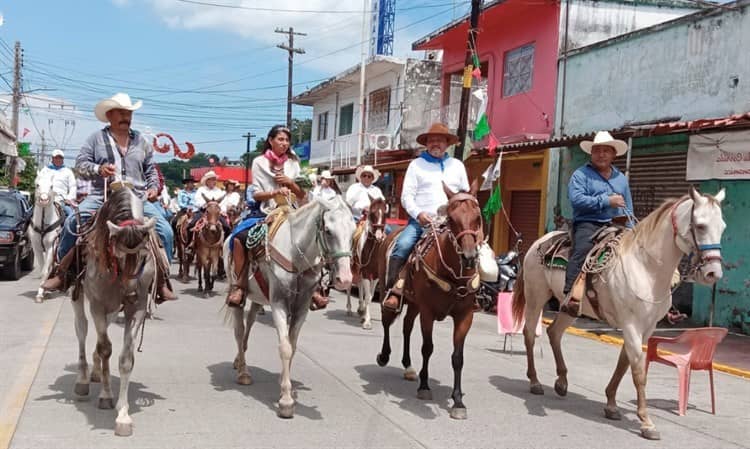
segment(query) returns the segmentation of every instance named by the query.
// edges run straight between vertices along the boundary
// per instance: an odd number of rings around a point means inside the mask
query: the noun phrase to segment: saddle
[[[572,246],[572,232],[568,231],[559,231],[541,244],[538,249],[538,253],[544,266],[554,269],[566,269],[569,259]],[[612,251],[613,245],[617,243],[627,228],[614,225],[616,226],[604,226],[593,235],[592,239],[594,246],[591,251],[587,254],[583,267],[600,267],[608,262],[612,256]]]
[[[246,247],[249,251],[250,259],[255,260],[267,256],[271,258],[285,270],[289,272],[295,272],[295,269],[291,261],[284,256],[270,243],[274,238],[282,224],[287,220],[288,216],[292,209],[290,207],[282,206],[271,211],[264,222],[254,226],[248,230],[248,234],[246,243]],[[268,255],[265,253],[268,249]]]

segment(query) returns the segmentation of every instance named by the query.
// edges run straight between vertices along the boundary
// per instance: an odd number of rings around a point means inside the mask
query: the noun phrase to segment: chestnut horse
[[[220,221],[220,209],[219,202],[211,200],[207,202],[204,215],[196,226],[194,242],[196,261],[196,271],[198,279],[198,290],[204,292],[204,297],[208,297],[213,289],[214,282],[218,273],[219,261],[222,257],[224,238],[224,233],[222,225]],[[205,290],[203,283],[205,277]]]
[[[188,282],[190,267],[193,261],[194,253],[189,244],[189,224],[192,220],[193,212],[189,209],[184,213],[179,215],[175,224],[175,246],[179,268],[178,279],[182,282]]]
[[[477,199],[467,192],[449,195],[446,216],[442,225],[431,224],[417,244],[405,268],[404,299],[407,309],[403,324],[404,348],[402,363],[405,369],[404,378],[415,380],[415,373],[411,365],[409,346],[411,333],[415,318],[419,314],[423,340],[422,350],[423,360],[419,376],[418,399],[431,400],[432,394],[428,382],[428,367],[433,348],[432,336],[434,321],[441,321],[450,315],[454,323],[452,365],[454,372],[454,387],[451,395],[454,402],[449,415],[455,419],[467,419],[466,408],[462,400],[461,379],[464,343],[473,321],[474,297],[480,285],[477,266],[478,246],[482,240],[482,217]],[[393,312],[383,308],[382,317],[384,336],[382,348],[376,362],[384,367],[388,362],[391,351],[389,337],[389,328],[398,314]],[[389,235],[388,241],[395,239],[394,232]],[[386,271],[381,267],[381,279]],[[381,286],[381,297],[385,297],[384,292]]]

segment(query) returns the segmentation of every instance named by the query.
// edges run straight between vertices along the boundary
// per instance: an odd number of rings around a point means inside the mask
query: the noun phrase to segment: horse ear
[[[118,235],[121,231],[121,228],[112,222],[113,221],[107,220],[107,225],[109,232],[110,237],[114,237]]]
[[[473,196],[476,197],[480,187],[479,178],[475,178],[472,182],[469,193]]]
[[[690,196],[693,201],[694,205],[699,205],[706,201],[704,197],[694,188],[696,187],[691,186],[690,189]]]
[[[373,202],[377,199],[373,197],[368,193],[367,196],[368,194],[368,198],[371,204]]]
[[[725,188],[723,188],[715,195],[714,200],[715,198],[716,202],[721,203],[725,198],[726,197]]]
[[[442,182],[443,189],[449,201],[453,197],[454,195],[454,194],[448,187],[445,183],[446,182]]]

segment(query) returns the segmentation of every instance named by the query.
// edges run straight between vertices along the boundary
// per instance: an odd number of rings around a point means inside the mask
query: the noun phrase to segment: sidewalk
[[[720,371],[737,376],[750,379],[750,336],[734,333],[730,331],[717,348],[714,358],[714,369]],[[622,345],[622,334],[620,330],[611,328],[607,323],[593,320],[585,317],[579,317],[566,332],[576,335],[615,345]],[[704,327],[686,320],[673,327],[667,326],[657,327],[654,335],[669,337],[675,337],[682,331],[691,328]],[[549,325],[555,317],[557,312],[545,311],[543,315],[544,324]],[[664,350],[669,348],[665,345]]]

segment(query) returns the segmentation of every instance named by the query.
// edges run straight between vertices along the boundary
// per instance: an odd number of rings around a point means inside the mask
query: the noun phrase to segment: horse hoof
[[[614,408],[605,407],[604,410],[605,417],[610,420],[618,420],[616,421],[622,420],[622,415],[620,411],[616,407]]]
[[[370,330],[372,329],[372,325],[371,322],[363,322],[362,325],[362,329],[366,330]]]
[[[357,310],[357,314],[361,317],[365,315],[365,309],[363,308]]]
[[[279,402],[279,409],[277,413],[277,414],[280,418],[289,419],[293,418],[294,416],[294,404],[283,405]]]
[[[408,367],[404,372],[404,379],[408,381],[416,381],[417,379],[417,373],[415,369],[411,367]]]
[[[133,431],[133,427],[132,423],[116,423],[115,428],[115,435],[119,436],[128,437],[132,435]]]
[[[42,296],[36,296],[35,298],[35,302],[38,303],[43,303],[44,299],[44,297]]]
[[[84,398],[88,396],[89,394],[89,390],[90,384],[86,383],[76,383],[74,389],[75,394],[80,397]]]
[[[641,428],[641,436],[646,439],[651,440],[659,440],[661,439],[660,434],[655,428]]]
[[[101,409],[113,409],[114,407],[114,402],[113,398],[99,398],[98,404],[98,408]]]
[[[562,397],[563,397],[567,395],[567,384],[568,383],[557,380],[555,383],[554,389],[557,394]]]
[[[376,358],[377,364],[381,367],[383,367],[387,365],[389,360],[389,356],[385,356],[382,354],[378,354]]]
[[[459,420],[463,420],[467,419],[467,409],[465,408],[459,408],[455,407],[450,409],[450,417],[453,419]]]
[[[544,394],[544,390],[541,384],[535,384],[530,386],[530,393],[536,395],[542,395]]]
[[[251,385],[253,382],[251,376],[247,373],[243,373],[239,375],[238,376],[236,382],[241,385]]]
[[[92,373],[90,378],[90,382],[93,383],[99,383],[101,382],[101,378],[100,374],[93,372]]]
[[[417,397],[418,399],[423,400],[432,400],[433,396],[431,390],[425,389],[421,389],[423,390],[418,390]]]

